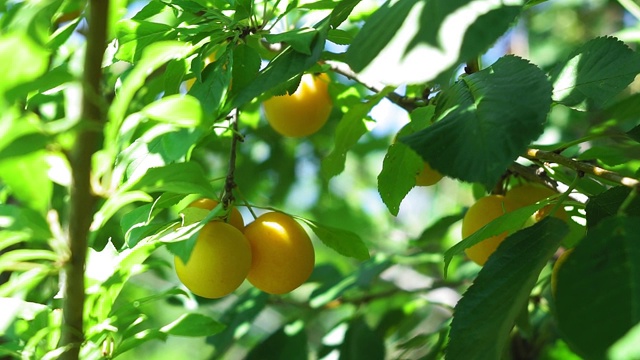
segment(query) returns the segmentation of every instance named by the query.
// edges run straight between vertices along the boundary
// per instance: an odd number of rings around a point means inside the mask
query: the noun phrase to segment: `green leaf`
[[[383,201],[392,215],[397,216],[401,202],[408,193],[416,184],[416,176],[423,168],[424,160],[410,148],[401,143],[394,143],[389,148],[383,162],[383,166],[378,178],[378,190]],[[399,131],[398,136],[402,136],[411,134],[428,126],[430,120],[434,113],[435,106],[425,106],[417,109],[411,112],[411,122],[404,127]]]
[[[80,16],[76,18],[61,26],[54,32],[50,36],[46,45],[47,48],[53,50],[58,50],[62,45],[66,43],[69,39],[75,32],[79,25],[82,21],[84,17]]]
[[[169,61],[173,59],[180,59],[186,57],[194,50],[193,46],[185,43],[174,41],[160,41],[152,44],[145,48],[143,52],[142,57],[125,79],[112,104],[109,109],[108,116],[108,123],[105,128],[105,146],[109,155],[115,159],[118,152],[118,139],[121,125],[127,113],[129,105],[137,92],[144,84],[149,74],[156,70]]]
[[[511,163],[521,155],[530,143],[542,134],[545,120],[551,104],[551,87],[544,73],[538,68],[527,61],[514,56],[505,56],[486,69],[464,77],[452,87],[442,93],[438,99],[436,111],[437,122],[418,133],[399,139],[411,147],[436,170],[445,175],[465,181],[482,183],[486,188],[492,188]]]
[[[338,4],[334,6],[330,16],[330,24],[331,28],[335,29],[347,19],[355,7],[359,4],[361,0],[341,0]]]
[[[196,81],[188,93],[197,98],[200,102],[206,114],[212,113],[216,117],[224,112],[221,108],[228,95],[229,89],[231,82],[233,63],[233,58],[228,51],[222,55],[213,63],[205,67],[201,75],[203,82]]]
[[[599,37],[588,42],[572,53],[567,60],[557,66],[551,74],[553,86],[553,99],[562,104],[581,110],[602,109],[618,94],[629,85],[640,71],[640,56],[619,40],[613,37]]]
[[[56,266],[52,264],[48,265],[44,265],[34,266],[30,269],[15,276],[10,277],[9,281],[1,285],[0,286],[0,298],[5,297],[14,296],[19,297],[26,293],[30,293],[39,286],[41,287],[42,282],[48,279],[50,280],[52,272],[57,271]]]
[[[23,319],[31,323],[32,326],[27,326],[22,331],[32,332],[25,334],[13,334],[16,335],[28,335],[22,340],[28,340],[33,333],[41,328],[42,323],[34,324],[35,319],[43,320],[40,318],[43,314],[46,319],[52,310],[48,307],[44,305],[32,302],[25,301],[17,298],[0,298],[0,306],[3,310],[0,325],[0,334],[6,334],[8,329],[14,323],[15,319]],[[21,330],[17,329],[13,330],[17,332]]]
[[[246,44],[241,44],[234,48],[233,53],[232,86],[230,90],[232,94],[238,91],[238,90],[246,88],[258,75],[261,63],[261,59],[258,51]]]
[[[317,31],[317,35],[312,42],[311,47],[310,55],[306,55],[295,50],[291,46],[283,51],[266,66],[251,83],[237,93],[232,94],[231,98],[228,102],[228,109],[239,107],[266,92],[297,76],[307,69],[316,64],[322,53],[324,46],[328,29],[328,20],[323,20],[314,27]]]
[[[162,327],[160,331],[169,335],[191,337],[211,336],[224,330],[225,326],[221,323],[203,314],[192,313],[188,313],[181,316],[173,322]]]
[[[0,207],[0,223],[2,223],[3,231],[19,232],[29,234],[31,241],[38,240],[49,240],[52,236],[48,223],[43,213],[24,207],[19,207],[15,205],[6,205],[2,204]]]
[[[131,18],[137,20],[143,20],[151,18],[158,15],[167,9],[167,4],[160,2],[148,2]]]
[[[278,43],[283,42],[292,47],[297,52],[307,55],[311,55],[312,43],[318,34],[318,30],[311,28],[298,28],[293,30],[277,34],[267,34],[263,37],[270,43]]]
[[[346,45],[350,44],[353,40],[354,37],[349,32],[339,29],[330,29],[328,33],[328,36],[327,40],[336,44],[341,45]]]
[[[351,257],[360,260],[364,260],[369,259],[369,252],[366,246],[359,236],[352,232],[323,225],[311,220],[299,217],[295,217],[307,224],[324,244],[344,256]]]
[[[239,22],[239,21],[250,18],[253,15],[254,11],[253,7],[254,3],[252,0],[236,0],[234,6],[235,4],[234,20]]]
[[[421,157],[415,153],[412,149],[401,143],[397,143],[390,146],[383,161],[383,167],[378,177],[378,190],[383,201],[392,215],[397,216],[402,201],[407,194],[416,185],[416,175],[423,169],[423,161]]]
[[[36,116],[32,114],[20,116],[17,112],[12,109],[5,112],[0,116],[0,131],[3,135],[0,141],[0,161],[7,159],[28,155],[39,150],[44,150],[50,139],[44,134],[38,125],[39,120]]]
[[[25,96],[27,96],[30,108],[37,108],[38,100],[44,97],[47,97],[46,93],[50,90],[75,80],[74,76],[69,71],[69,64],[65,63],[61,65],[49,70],[45,73],[32,81],[17,86],[7,92],[7,98],[22,102]]]
[[[447,359],[454,360],[461,359],[465,360],[482,359],[492,360],[501,358],[505,347],[508,343],[515,319],[528,302],[530,293],[537,281],[540,273],[559,246],[561,240],[568,231],[567,226],[559,219],[548,217],[534,225],[507,237],[485,264],[472,285],[465,293],[454,309],[454,317],[451,325],[450,340],[447,350]]]
[[[19,85],[33,81],[45,73],[47,68],[49,55],[47,51],[37,44],[29,37],[20,33],[0,35],[0,62],[4,69],[11,69],[11,71],[4,71],[2,77],[0,84],[0,96],[4,97],[6,92]]]
[[[640,322],[640,289],[637,285],[640,281],[640,268],[637,263],[640,256],[640,244],[637,240],[640,232],[640,217],[608,217],[591,229],[558,270],[556,297],[556,312],[559,329],[567,342],[574,351],[586,359],[604,359],[608,348]]]
[[[167,64],[166,69],[163,75],[161,75],[164,80],[163,89],[164,87],[164,96],[175,95],[180,93],[180,88],[183,82],[183,80],[188,69],[188,65],[186,59],[179,59],[175,60],[170,60]]]
[[[182,128],[176,131],[172,131],[162,135],[154,141],[161,143],[156,146],[150,146],[150,150],[154,150],[159,152],[164,157],[167,162],[180,162],[185,161],[189,158],[191,150],[208,130],[201,127],[197,128]]]
[[[190,150],[200,138],[205,130],[202,128],[177,128],[173,125],[164,124],[151,127],[132,143],[118,154],[111,182],[119,181],[125,174],[128,182],[132,182],[136,179],[145,174],[150,168],[161,167],[170,163],[186,161],[186,157]],[[125,142],[125,135],[119,139]]]
[[[119,211],[129,205],[138,202],[150,202],[154,200],[150,195],[143,191],[120,191],[107,198],[95,215],[91,227],[92,233],[95,235],[99,229],[101,229],[107,222],[110,219]]]
[[[586,205],[586,212],[587,228],[590,229],[596,226],[601,221],[618,213],[620,207],[631,193],[631,189],[625,186],[618,186],[607,190],[597,195],[590,198]],[[640,198],[636,196],[626,208],[626,213],[627,215],[640,217]]]
[[[623,164],[635,159],[635,155],[631,153],[630,149],[626,149],[621,147],[611,146],[602,146],[594,145],[580,154],[577,158],[579,160],[587,161],[595,159],[601,163],[612,167]]]
[[[27,232],[17,231],[11,231],[4,229],[0,234],[0,252],[10,247],[25,241],[29,240],[29,235]]]
[[[625,122],[630,122],[635,123],[640,115],[640,93],[635,93],[621,99],[618,101],[608,106],[602,112],[602,119],[608,119],[615,120],[615,124],[621,124]]]
[[[157,329],[146,329],[125,338],[114,351],[113,356],[116,357],[130,350],[140,346],[145,343],[153,340],[157,340],[166,341],[168,335],[162,332]]]
[[[346,292],[358,288],[360,291],[369,292],[372,286],[380,280],[380,274],[394,265],[388,256],[378,253],[373,257],[361,263],[356,270],[346,275],[341,274],[333,265],[320,264],[314,270],[308,282],[317,283],[321,285],[312,291],[309,302],[310,307],[314,309],[318,309],[326,305],[330,302],[336,299],[342,298]]]
[[[430,105],[426,106],[422,106],[415,109],[410,113],[411,122],[404,127],[396,136],[403,136],[411,134],[423,129],[431,124],[436,108],[434,105]]]
[[[50,250],[24,249],[15,249],[17,250],[12,250],[5,253],[0,256],[0,272],[16,270],[14,266],[27,265],[31,262],[40,262],[45,261],[52,264],[59,259],[58,255],[54,252]]]
[[[303,326],[300,322],[284,326],[277,330],[262,342],[253,348],[249,353],[245,359],[250,360],[304,360],[308,359],[309,354],[307,336]]]
[[[381,360],[385,359],[385,342],[381,335],[372,330],[362,317],[358,317],[350,321],[349,326],[345,334],[343,342],[340,348],[340,355],[339,360]]]
[[[627,132],[627,135],[635,141],[639,143],[640,143],[640,125],[638,125],[636,126]]]
[[[131,184],[127,184],[123,187],[129,190],[140,190],[148,193],[159,192],[172,192],[178,194],[199,194],[206,197],[215,198],[217,194],[207,179],[201,166],[194,162],[187,162],[183,163],[174,163],[161,167],[149,169],[145,174],[136,181]]]
[[[199,231],[203,224],[196,224],[189,226],[176,229],[176,224],[167,224],[165,228],[154,234],[138,242],[133,248],[125,249],[118,254],[114,264],[113,263],[112,271],[107,280],[103,282],[97,292],[90,294],[95,298],[91,301],[95,303],[93,315],[96,317],[98,322],[105,320],[112,315],[113,304],[120,293],[124,285],[132,276],[144,271],[146,267],[140,266],[155,250],[164,245],[173,241],[179,241],[190,236],[195,232]]]
[[[202,108],[198,100],[191,96],[187,95],[171,95],[154,102],[148,105],[140,111],[146,117],[154,120],[171,124],[182,127],[190,128],[199,126],[202,120],[203,116]]]
[[[449,231],[452,225],[461,220],[464,216],[464,211],[459,213],[440,217],[437,221],[423,231],[420,236],[416,239],[412,241],[412,245],[418,247],[423,247],[428,246],[431,244],[439,244]]]
[[[48,210],[53,190],[53,185],[48,175],[49,167],[47,160],[47,152],[42,150],[18,157],[14,157],[0,161],[0,179],[8,186],[15,197],[29,207],[44,214]]]
[[[132,248],[143,238],[158,230],[161,225],[149,223],[152,219],[152,209],[154,204],[145,204],[134,209],[123,215],[120,221],[121,230],[125,235],[125,241],[128,247]]]
[[[251,288],[241,294],[240,297],[227,307],[225,311],[220,318],[220,322],[228,326],[220,333],[207,339],[207,343],[213,345],[215,349],[215,354],[218,358],[222,358],[229,348],[238,342],[238,339],[246,334],[252,328],[255,319],[265,308],[270,297],[269,295],[255,288]]]
[[[117,23],[116,36],[118,40],[118,50],[115,56],[117,59],[131,63],[137,62],[140,58],[144,49],[153,44],[160,41],[172,40],[176,35],[176,31],[174,27],[156,22],[138,21],[131,19],[122,19]]]
[[[346,114],[342,118],[337,127],[335,135],[335,142],[334,147],[330,154],[322,161],[322,173],[325,178],[329,179],[339,174],[344,170],[347,153],[368,130],[366,124],[367,115],[375,105],[376,105],[388,94],[394,89],[390,87],[385,87],[382,91],[374,95],[366,101],[362,103],[358,103],[350,107]]]
[[[434,80],[457,65],[486,51],[511,25],[514,19],[519,15],[523,1],[510,1],[508,6],[498,2],[462,0],[440,1],[418,0],[401,0],[393,2],[388,1],[377,10],[364,25],[349,48],[346,55],[347,63],[364,78],[375,79],[386,84],[417,84]],[[424,66],[424,59],[429,59],[429,66]]]

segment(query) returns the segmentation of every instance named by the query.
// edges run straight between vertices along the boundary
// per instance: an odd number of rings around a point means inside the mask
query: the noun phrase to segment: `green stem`
[[[638,195],[638,188],[636,187],[637,188],[633,188],[618,210],[617,214],[620,215],[624,215],[626,214],[626,210],[628,207]]]
[[[558,197],[557,201],[552,209],[549,214],[549,216],[553,216],[563,205],[565,201],[569,198],[569,196],[573,190],[577,186],[579,181],[582,177],[582,173],[578,172],[575,177],[571,184],[569,185],[568,189],[564,192]]]
[[[77,360],[84,337],[84,307],[85,297],[84,276],[89,232],[95,201],[90,185],[91,159],[97,148],[100,139],[99,132],[103,127],[104,123],[103,103],[98,94],[101,94],[102,70],[102,62],[107,40],[107,18],[109,1],[101,0],[90,0],[89,7],[88,30],[84,63],[82,108],[81,117],[87,126],[81,126],[72,152],[69,159],[72,170],[72,183],[70,192],[69,237],[69,257],[64,267],[65,280],[60,347],[67,349],[59,358],[65,360]]]
[[[243,139],[239,134],[238,127],[239,110],[236,109],[233,113],[231,120],[232,130],[232,138],[229,162],[229,166],[225,182],[225,185],[221,201],[225,210],[227,210],[234,201],[234,197],[233,192],[236,186],[235,179],[235,170],[237,151],[237,143]]]
[[[242,193],[238,187],[236,187],[236,193],[239,195],[243,205],[247,208],[253,217],[254,220],[257,219],[257,216],[254,210],[253,211],[253,206],[249,203]]]

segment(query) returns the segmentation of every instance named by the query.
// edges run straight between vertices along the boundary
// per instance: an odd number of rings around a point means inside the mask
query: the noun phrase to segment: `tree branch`
[[[524,157],[530,160],[536,160],[546,162],[556,163],[579,172],[623,185],[632,188],[640,188],[640,181],[636,179],[624,176],[614,172],[583,162],[568,158],[554,152],[545,151],[537,149],[528,149]]]
[[[527,166],[515,162],[508,168],[511,173],[516,174],[530,182],[538,183],[554,190],[557,188],[557,182],[551,178],[545,173],[543,169],[536,166],[535,168]]]
[[[225,210],[229,208],[230,204],[234,202],[234,198],[233,191],[236,187],[235,178],[235,168],[237,152],[237,145],[238,141],[242,141],[241,135],[239,134],[238,125],[239,110],[236,109],[232,114],[230,121],[231,121],[232,130],[232,140],[229,161],[229,166],[225,182],[225,186],[221,200],[221,201]]]
[[[358,75],[345,64],[333,62],[325,62],[329,65],[331,70],[361,84],[373,92],[378,93],[382,91],[381,86],[368,83],[358,77]],[[395,92],[391,92],[386,97],[392,102],[408,112],[411,112],[417,108],[426,105],[425,99],[419,98],[410,98],[399,94]],[[424,105],[420,103],[424,101]]]
[[[62,330],[60,346],[66,349],[59,359],[77,360],[81,346],[84,339],[83,319],[85,297],[84,274],[88,244],[87,240],[95,202],[95,198],[91,190],[90,179],[92,154],[96,151],[99,140],[99,129],[103,129],[104,115],[99,97],[102,78],[102,62],[107,40],[107,18],[109,1],[101,0],[90,0],[89,7],[88,30],[84,62],[82,107],[81,120],[85,123],[79,129],[75,145],[70,157],[72,172],[72,183],[70,193],[69,256],[64,268],[65,280]]]

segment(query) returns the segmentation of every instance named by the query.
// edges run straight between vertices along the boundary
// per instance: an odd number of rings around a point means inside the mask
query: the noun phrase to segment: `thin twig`
[[[62,331],[60,345],[65,351],[59,359],[78,360],[80,348],[84,340],[83,318],[85,297],[84,277],[89,231],[96,199],[91,190],[90,176],[92,155],[96,151],[100,138],[99,131],[104,125],[104,113],[101,105],[104,99],[100,99],[102,78],[102,62],[107,40],[107,19],[109,1],[99,0],[90,0],[89,7],[88,29],[84,62],[82,107],[81,118],[88,126],[80,127],[73,151],[70,155],[72,174],[72,183],[70,191],[69,240],[69,257],[64,267],[65,278]]]
[[[557,187],[557,182],[549,177],[544,171],[539,171],[542,169],[538,167],[532,167],[526,166],[515,162],[509,166],[509,171],[514,174],[516,174],[521,177],[530,182],[538,183],[555,191]]]
[[[357,82],[364,86],[371,91],[377,93],[381,92],[382,88],[380,85],[376,85],[369,83],[358,77],[358,75],[345,64],[329,61],[325,64],[327,64],[333,72],[343,75],[349,79]],[[411,112],[417,108],[426,105],[426,100],[421,98],[410,98],[399,94],[395,92],[391,92],[386,97],[395,104],[408,112]],[[424,102],[424,104],[420,103]]]
[[[640,187],[640,181],[636,179],[624,176],[615,172],[604,169],[594,165],[568,158],[554,152],[545,151],[537,149],[528,149],[524,157],[533,160],[555,163],[577,171],[582,172],[587,175],[593,176],[632,188],[636,188]]]
[[[231,118],[232,138],[229,160],[229,165],[225,183],[224,191],[222,196],[221,201],[225,210],[235,201],[233,193],[236,186],[235,179],[235,171],[237,147],[238,141],[242,141],[242,138],[238,130],[238,120],[239,114],[237,108],[233,113]]]
[[[239,187],[236,187],[235,191],[239,196],[243,205],[247,208],[253,217],[254,220],[257,219],[257,216],[254,210],[253,211],[253,206],[249,203],[240,190]]]

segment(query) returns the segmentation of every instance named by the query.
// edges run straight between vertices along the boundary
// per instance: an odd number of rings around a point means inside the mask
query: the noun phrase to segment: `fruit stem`
[[[84,338],[85,274],[85,269],[89,232],[96,200],[91,188],[91,165],[92,156],[99,144],[105,120],[101,96],[102,62],[107,40],[107,18],[109,1],[99,0],[90,0],[89,4],[88,29],[82,82],[83,90],[81,106],[81,120],[88,126],[83,126],[79,132],[73,150],[69,156],[72,172],[72,184],[70,189],[69,242],[69,256],[64,265],[65,278],[63,291],[64,297],[62,308],[63,315],[61,331],[60,347],[65,349],[59,358],[65,360],[77,360]]]
[[[631,190],[631,191],[619,208],[617,213],[619,214],[617,215],[626,215],[626,211],[628,207],[638,195],[638,188],[636,187]]]
[[[548,216],[552,216],[563,206],[564,202],[568,199],[571,192],[575,189],[578,184],[579,180],[584,176],[584,173],[580,172],[578,172],[575,177],[571,184],[569,184],[568,189],[561,194],[558,198],[554,206],[550,212],[549,212]]]
[[[249,203],[238,188],[236,186],[236,192],[240,197],[242,201],[242,202],[247,208],[253,217],[255,221],[256,218],[257,220],[257,216],[253,209],[252,205],[249,204]]]
[[[239,110],[235,109],[232,113],[230,118],[232,133],[232,139],[229,160],[229,166],[225,182],[224,191],[221,200],[224,209],[227,210],[234,201],[233,191],[236,187],[235,178],[235,171],[236,161],[237,145],[238,141],[242,141],[242,138],[238,130],[238,124]]]
[[[554,152],[545,151],[537,149],[528,149],[524,157],[530,160],[536,160],[546,162],[550,162],[559,164],[579,172],[623,185],[632,188],[640,188],[640,181],[636,179],[624,176],[618,173],[604,169],[600,167],[583,162],[568,158]]]

